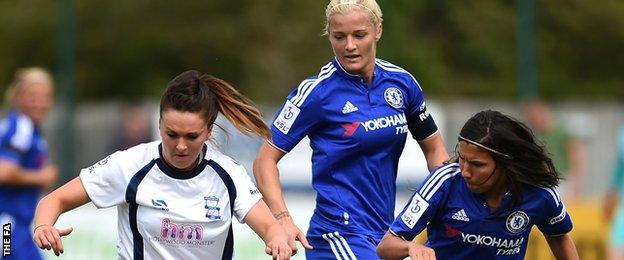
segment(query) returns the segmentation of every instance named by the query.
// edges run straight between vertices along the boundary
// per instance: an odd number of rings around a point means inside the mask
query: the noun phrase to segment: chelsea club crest
[[[384,93],[384,97],[388,104],[391,106],[395,108],[399,108],[403,107],[403,97],[402,93],[398,88],[391,87],[387,89],[386,89]]]
[[[516,211],[511,214],[510,214],[506,220],[506,228],[512,233],[518,233],[522,231],[528,226],[529,222],[529,218],[527,214],[525,212],[521,211]]]

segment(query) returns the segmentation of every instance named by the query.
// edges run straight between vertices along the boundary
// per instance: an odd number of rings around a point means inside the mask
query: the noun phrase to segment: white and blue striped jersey
[[[450,163],[435,169],[420,186],[390,228],[390,232],[409,241],[419,234],[423,229],[427,228],[427,240],[426,245],[434,249],[438,259],[524,259],[531,229],[534,224],[547,236],[566,235],[572,228],[572,222],[559,195],[555,189],[522,184],[522,200],[510,210],[511,198],[509,193],[504,195],[501,205],[501,210],[492,212],[487,205],[484,195],[471,192],[462,178],[458,163]]]
[[[324,230],[371,235],[378,243],[393,220],[398,163],[409,131],[418,140],[423,140],[437,132],[437,127],[427,112],[423,93],[418,83],[412,75],[403,69],[378,58],[375,62],[373,82],[368,86],[363,77],[347,73],[335,58],[323,67],[319,74],[304,80],[288,96],[286,101],[278,111],[273,119],[271,145],[284,152],[289,152],[305,135],[309,137],[312,150],[312,186],[317,191],[316,206],[307,235],[321,236],[316,226],[321,226]]]
[[[118,255],[122,259],[233,259],[232,215],[242,223],[247,213],[262,197],[243,167],[228,157],[205,145],[203,158],[195,169],[185,172],[176,171],[163,161],[160,140],[150,143],[138,145],[127,150],[116,152],[90,167],[81,170],[80,177],[89,197],[98,208],[117,206],[118,212]]]

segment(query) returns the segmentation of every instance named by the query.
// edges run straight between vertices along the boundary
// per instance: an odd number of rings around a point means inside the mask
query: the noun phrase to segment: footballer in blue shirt
[[[261,147],[254,165],[254,171],[258,186],[274,215],[306,248],[306,258],[311,259],[377,259],[375,249],[394,218],[398,162],[409,133],[419,142],[430,170],[449,159],[436,125],[426,108],[424,95],[418,83],[410,73],[399,67],[383,60],[375,58],[376,43],[381,37],[381,11],[375,0],[359,1],[333,1],[329,3],[326,13],[327,23],[326,31],[336,57],[323,67],[318,75],[308,78],[289,94],[286,101],[277,112],[272,125],[272,138]],[[305,137],[309,137],[312,150],[312,186],[317,192],[316,207],[305,237],[290,217],[283,199],[276,163]]]
[[[11,222],[11,256],[15,259],[41,259],[41,255],[32,240],[31,224],[34,214],[35,208],[43,190],[50,188],[55,182],[58,174],[57,169],[49,160],[47,144],[42,134],[40,127],[53,103],[53,82],[51,76],[44,70],[40,68],[26,68],[17,71],[11,90],[13,91],[11,97],[13,108],[5,118],[0,121],[0,226]]]
[[[559,175],[547,153],[536,141],[531,131],[522,123],[499,112],[488,110],[476,114],[461,128],[454,162],[440,166],[428,176],[393,223],[377,249],[379,256],[385,259],[402,259],[409,256],[413,259],[524,259],[531,227],[535,224],[544,235],[556,259],[579,259],[575,246],[568,234],[572,229],[572,222],[556,189],[559,182]],[[424,246],[412,241],[426,227],[428,237]]]

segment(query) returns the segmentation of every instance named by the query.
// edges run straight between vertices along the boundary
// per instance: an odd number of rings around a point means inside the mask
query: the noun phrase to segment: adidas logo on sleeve
[[[353,112],[358,111],[358,108],[355,106],[349,101],[347,101],[343,107],[342,112],[344,114],[352,113]]]
[[[464,210],[465,209],[462,209],[453,214],[451,218],[456,220],[461,221],[467,222],[471,220],[467,217],[467,216]]]

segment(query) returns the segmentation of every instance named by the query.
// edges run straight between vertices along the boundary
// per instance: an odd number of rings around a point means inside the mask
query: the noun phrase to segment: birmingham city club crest
[[[205,198],[204,196],[205,205],[205,209],[207,209],[206,216],[206,218],[213,220],[217,220],[221,219],[220,211],[220,207],[218,207],[219,200],[220,199],[215,196],[206,196]]]

